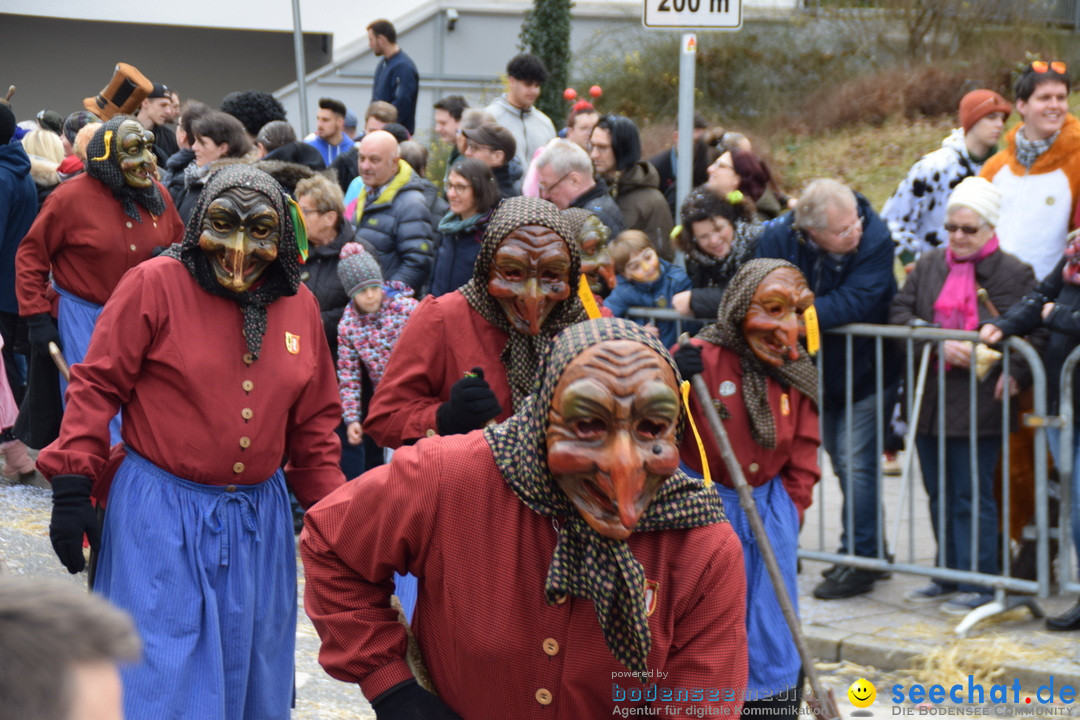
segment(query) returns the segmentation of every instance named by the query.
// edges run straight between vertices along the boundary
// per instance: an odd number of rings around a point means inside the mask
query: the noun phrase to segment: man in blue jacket
[[[376,67],[373,80],[372,102],[383,101],[391,103],[398,110],[398,120],[408,131],[411,136],[415,131],[415,115],[419,86],[419,77],[417,67],[411,58],[401,50],[397,43],[396,28],[388,20],[376,20],[367,27],[370,49],[378,56],[382,58]]]
[[[866,199],[838,181],[822,178],[811,183],[800,198],[796,210],[769,223],[760,238],[756,256],[789,260],[803,271],[816,297],[815,306],[821,331],[852,323],[886,323],[889,304],[897,289],[893,272],[893,244],[890,231]],[[884,557],[881,509],[878,493],[879,457],[876,437],[880,409],[888,412],[894,399],[897,372],[891,361],[885,361],[882,397],[875,392],[875,351],[873,338],[852,337],[850,357],[844,335],[823,335],[821,375],[824,390],[821,405],[822,439],[845,494],[841,551],[865,557]],[[868,592],[881,573],[838,565],[824,572],[825,578],[813,591],[819,599],[839,599]],[[851,408],[849,449],[847,404]],[[851,375],[851,388],[845,384],[848,371]],[[849,512],[855,523],[849,528]]]

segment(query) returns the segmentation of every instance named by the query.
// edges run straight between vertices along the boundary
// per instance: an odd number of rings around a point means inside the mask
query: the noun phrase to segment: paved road
[[[27,575],[61,577],[81,586],[85,586],[85,575],[71,576],[64,571],[53,553],[47,537],[47,528],[51,504],[48,490],[33,486],[7,486],[0,479],[0,566],[5,566],[8,572]],[[298,690],[297,705],[293,715],[294,720],[333,720],[339,718],[354,720],[374,719],[374,713],[356,686],[338,682],[326,675],[317,663],[318,636],[302,609],[298,607],[298,623],[296,661]],[[846,694],[848,685],[863,676],[882,688],[889,680],[889,676],[876,670],[846,663],[823,665],[821,672],[823,681],[833,689],[844,717],[853,709],[847,701]],[[303,575],[300,567],[300,596],[303,591]]]
[[[86,574],[71,576],[62,567],[53,553],[47,535],[48,522],[51,505],[49,491],[33,486],[6,486],[0,479],[0,569],[16,574],[65,578],[78,585],[85,586]],[[299,606],[296,655],[297,705],[293,715],[293,720],[332,720],[336,719],[373,720],[375,715],[357,686],[336,681],[323,672],[317,661],[318,637],[306,615]],[[303,579],[301,566],[300,589],[300,598],[303,593]]]

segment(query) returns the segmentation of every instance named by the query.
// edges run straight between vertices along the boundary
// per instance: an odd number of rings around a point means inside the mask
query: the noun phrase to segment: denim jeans
[[[852,404],[850,458],[848,453],[847,414],[844,406],[830,407],[826,404],[821,413],[822,441],[837,476],[844,496],[842,515],[843,530],[840,542],[840,551],[866,557],[878,557],[880,506],[878,494],[878,480],[880,472],[876,435],[878,424],[878,396],[873,394]],[[848,526],[848,502],[852,504],[854,526],[853,541]],[[890,409],[895,392],[884,392],[883,408]]]
[[[994,494],[994,474],[1002,442],[1001,436],[981,437],[976,438],[976,468],[971,467],[970,445],[968,437],[945,438],[944,472],[944,499],[939,492],[939,457],[937,436],[918,434],[916,442],[925,488],[928,494],[932,524],[939,549],[945,547],[945,567],[994,574],[1000,573],[999,556],[1000,541],[997,506]],[[973,480],[978,483],[977,545],[975,549],[977,565],[972,566]],[[987,593],[992,591],[986,586],[960,583],[959,591]],[[939,507],[943,499],[945,504],[945,529],[938,527]]]
[[[1061,482],[1071,482],[1071,504],[1070,513],[1073,542],[1079,559],[1080,557],[1080,429],[1074,431],[1073,444],[1072,472],[1071,479],[1065,479],[1063,471],[1060,467],[1061,447],[1061,430],[1056,428],[1048,428],[1047,435],[1051,452],[1062,476]]]

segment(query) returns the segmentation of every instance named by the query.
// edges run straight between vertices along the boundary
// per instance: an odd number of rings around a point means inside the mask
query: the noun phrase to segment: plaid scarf
[[[633,672],[646,673],[651,641],[644,590],[645,580],[644,570],[625,541],[618,541],[596,534],[558,486],[547,467],[546,442],[549,409],[557,382],[568,364],[586,348],[604,341],[626,339],[643,343],[658,353],[672,368],[678,381],[678,369],[662,344],[633,322],[605,317],[570,326],[554,340],[538,393],[526,399],[517,413],[503,423],[484,429],[497,465],[510,488],[527,507],[544,517],[563,518],[544,589],[548,604],[555,604],[559,597],[567,594],[593,600],[602,634],[613,656]],[[727,521],[718,494],[705,488],[702,480],[690,478],[680,470],[667,479],[635,528],[635,532],[652,532],[671,529],[686,529]],[[681,436],[683,419],[677,434]]]
[[[1054,134],[1048,138],[1041,140],[1032,140],[1028,139],[1024,132],[1024,128],[1020,127],[1015,135],[1016,151],[1017,161],[1026,168],[1030,168],[1037,160],[1044,153],[1051,147],[1056,140],[1060,132]]]
[[[537,369],[541,366],[552,338],[569,325],[586,319],[586,313],[575,291],[579,282],[580,258],[572,225],[553,204],[541,199],[521,196],[501,201],[489,221],[474,268],[473,278],[459,289],[472,308],[487,321],[508,334],[509,340],[499,356],[507,370],[514,411],[518,410],[525,397],[534,392],[538,380]],[[489,295],[487,290],[492,262],[496,251],[506,237],[516,229],[530,225],[546,227],[558,233],[567,244],[571,261],[569,277],[571,294],[551,311],[537,336],[525,335],[514,329],[497,300]]]
[[[101,182],[110,189],[114,197],[121,205],[126,215],[137,222],[143,222],[137,205],[142,205],[155,218],[161,216],[165,211],[167,206],[156,182],[145,188],[136,188],[128,185],[118,164],[119,150],[119,136],[116,131],[123,122],[130,121],[142,127],[134,117],[119,114],[102,125],[95,133],[87,145],[85,166],[87,174]]]
[[[187,224],[182,242],[171,246],[163,254],[177,259],[187,267],[201,288],[213,295],[231,300],[239,306],[243,317],[243,334],[249,351],[257,360],[267,322],[267,306],[280,297],[295,295],[300,284],[300,256],[290,201],[278,183],[269,175],[246,164],[236,164],[223,167],[211,176],[202,192]],[[269,265],[255,286],[242,293],[236,293],[222,286],[216,278],[208,257],[198,244],[204,218],[211,202],[229,189],[239,187],[249,188],[265,195],[280,218],[280,229],[277,260]]]
[[[756,444],[771,450],[776,447],[775,421],[768,400],[767,377],[771,376],[786,385],[794,387],[816,404],[818,400],[817,370],[801,346],[798,360],[777,367],[763,363],[753,352],[747,343],[741,327],[757,288],[767,275],[780,268],[799,269],[790,263],[776,259],[754,259],[745,264],[734,277],[725,292],[715,325],[708,326],[696,336],[701,339],[730,349],[738,354],[743,372],[742,394],[744,403],[752,422],[751,432]],[[729,418],[730,414],[721,403],[720,410],[721,417]]]

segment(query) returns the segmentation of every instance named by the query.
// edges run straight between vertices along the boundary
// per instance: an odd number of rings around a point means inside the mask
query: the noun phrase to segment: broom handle
[[[804,671],[816,700],[821,701],[824,720],[839,720],[840,716],[831,697],[822,685],[807,643],[769,538],[757,508],[751,488],[745,479],[727,433],[714,407],[704,379],[698,374],[691,379],[692,386],[719,448],[722,459],[739,497],[740,503],[754,535],[778,600],[782,612],[802,661]]]

